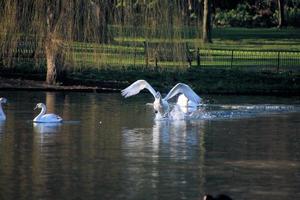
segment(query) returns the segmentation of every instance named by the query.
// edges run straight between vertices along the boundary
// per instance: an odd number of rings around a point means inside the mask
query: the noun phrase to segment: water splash
[[[272,105],[268,104],[256,105],[230,105],[204,104],[197,108],[193,107],[189,108],[183,108],[177,105],[173,105],[172,109],[167,117],[163,117],[159,115],[155,115],[155,120],[167,120],[171,121],[186,120],[202,120],[235,119],[249,117],[254,117],[264,115],[277,114],[293,112],[300,112],[300,106],[296,105]]]

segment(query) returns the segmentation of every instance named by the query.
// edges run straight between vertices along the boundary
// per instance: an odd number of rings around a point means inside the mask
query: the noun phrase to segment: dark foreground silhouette
[[[234,200],[232,198],[226,195],[222,194],[220,194],[215,197],[211,196],[213,195],[207,194],[203,197],[203,200]]]

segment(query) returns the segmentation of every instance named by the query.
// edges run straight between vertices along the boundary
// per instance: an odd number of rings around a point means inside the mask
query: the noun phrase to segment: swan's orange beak
[[[37,104],[34,108],[35,111],[38,107]]]

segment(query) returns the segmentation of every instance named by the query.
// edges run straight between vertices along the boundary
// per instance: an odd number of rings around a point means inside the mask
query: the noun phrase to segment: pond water
[[[204,96],[205,104],[193,119],[183,120],[167,120],[155,121],[153,109],[145,104],[154,101],[150,95],[144,94],[125,99],[119,94],[52,92],[7,92],[1,91],[0,96],[8,98],[8,104],[2,105],[8,119],[0,124],[0,199],[10,200],[15,199],[131,199],[135,200],[146,199],[189,199],[194,200],[199,199],[206,193],[216,194],[225,193],[236,199],[300,199],[300,98],[232,96]],[[34,125],[31,121],[38,112],[33,110],[37,102],[43,102],[47,105],[49,112],[54,112],[64,118],[64,123],[57,125],[42,124]]]

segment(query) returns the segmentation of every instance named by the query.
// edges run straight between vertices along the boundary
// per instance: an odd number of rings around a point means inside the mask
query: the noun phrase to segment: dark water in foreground
[[[31,92],[0,92],[0,96],[5,96],[10,103],[3,106],[8,119],[0,125],[0,199],[8,200],[15,199],[130,199],[138,200],[143,199],[187,199],[196,200],[206,193],[225,193],[236,199],[300,199],[300,98],[248,97],[203,97],[210,102],[204,110],[208,113],[207,118],[176,121],[154,121],[153,109],[145,104],[152,101],[152,96],[144,94],[124,100],[119,94],[61,93]],[[45,102],[50,112],[55,112],[64,118],[65,122],[58,126],[43,125],[33,126],[32,120],[37,113],[33,108],[37,102]]]

